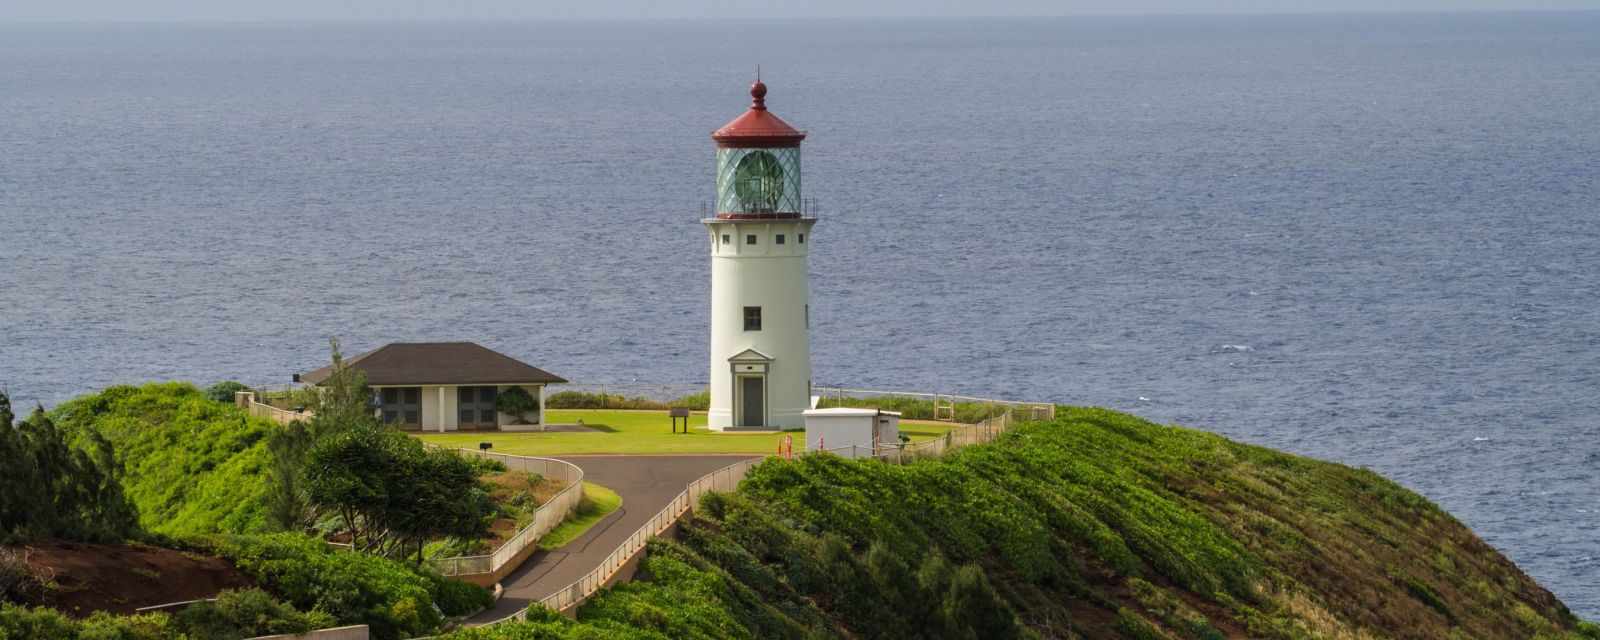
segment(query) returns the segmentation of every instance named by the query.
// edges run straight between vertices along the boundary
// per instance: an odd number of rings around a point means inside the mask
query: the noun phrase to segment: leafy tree
[[[311,504],[337,514],[356,549],[392,557],[414,551],[420,565],[422,546],[430,539],[449,536],[473,539],[487,534],[487,518],[493,507],[477,479],[477,468],[453,452],[428,448],[404,434],[369,420],[318,440],[307,457],[306,476],[307,495]]]
[[[249,387],[239,382],[230,380],[219,382],[207,388],[204,393],[209,398],[215,401],[230,404],[235,403],[235,392],[250,391]]]
[[[269,487],[266,497],[267,520],[274,529],[286,531],[301,530],[316,520],[316,512],[311,508],[305,489],[304,464],[313,442],[308,426],[303,422],[297,420],[277,431],[266,441],[269,454],[268,470]]]
[[[364,372],[348,366],[343,359],[339,341],[335,338],[330,338],[331,364],[329,377],[318,385],[303,392],[300,400],[313,414],[309,427],[312,437],[319,439],[325,435],[358,425],[376,421],[374,415],[371,389],[367,386]]]
[[[498,394],[495,401],[497,411],[514,416],[521,423],[525,423],[527,414],[538,411],[538,401],[523,388],[518,386],[513,386]]]
[[[40,407],[27,420],[14,424],[9,398],[0,392],[0,466],[0,538],[23,540],[48,537],[90,541],[114,541],[138,533],[137,512],[123,493],[119,478],[119,470],[110,444],[95,431],[82,432],[79,446],[75,447]]]
[[[273,435],[268,444],[270,459],[268,474],[270,481],[267,498],[268,520],[274,528],[281,530],[301,530],[317,520],[319,513],[308,497],[305,478],[307,458],[313,446],[319,439],[357,427],[376,423],[372,409],[370,388],[366,385],[364,372],[346,365],[337,338],[330,338],[331,374],[321,385],[300,391],[296,399],[313,413],[309,422],[295,421]]]

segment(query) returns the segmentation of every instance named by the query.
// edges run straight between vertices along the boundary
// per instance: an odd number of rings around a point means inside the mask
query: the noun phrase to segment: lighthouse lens
[[[734,180],[735,194],[743,210],[749,212],[771,213],[776,211],[784,190],[784,171],[777,159],[768,151],[754,151],[744,156],[738,163]]]

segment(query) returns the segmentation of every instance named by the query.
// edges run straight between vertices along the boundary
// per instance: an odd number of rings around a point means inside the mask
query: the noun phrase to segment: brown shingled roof
[[[469,341],[443,343],[393,343],[348,359],[346,365],[365,373],[369,385],[381,386],[400,385],[455,385],[565,383],[565,379]],[[331,365],[298,376],[301,382],[320,384],[331,374]]]

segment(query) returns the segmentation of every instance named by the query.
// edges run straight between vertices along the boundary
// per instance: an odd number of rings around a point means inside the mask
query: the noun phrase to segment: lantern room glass
[[[796,147],[781,148],[725,148],[717,150],[717,212],[732,214],[801,213],[801,179],[800,150]]]

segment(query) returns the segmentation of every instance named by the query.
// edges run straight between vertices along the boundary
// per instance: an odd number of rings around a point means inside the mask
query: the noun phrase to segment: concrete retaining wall
[[[369,628],[366,624],[317,630],[304,634],[295,635],[291,634],[281,635],[261,636],[249,640],[369,640]]]

